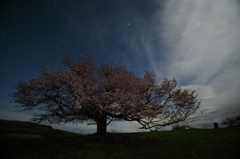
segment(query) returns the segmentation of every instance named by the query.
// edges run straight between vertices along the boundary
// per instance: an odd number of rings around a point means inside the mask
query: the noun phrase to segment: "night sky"
[[[208,115],[189,125],[203,128],[208,127],[213,127],[212,122],[220,122],[225,118],[240,114],[239,90],[240,86],[240,15],[239,1],[235,0],[230,1],[222,0],[203,0],[199,1],[187,0],[156,0],[150,1],[138,0],[22,0],[5,1],[0,4],[0,114],[1,119],[29,121],[33,112],[17,112],[13,106],[17,104],[10,103],[10,93],[14,92],[14,85],[20,80],[25,81],[41,75],[41,67],[62,67],[60,60],[62,54],[66,53],[75,58],[79,58],[81,53],[90,53],[98,64],[106,62],[112,62],[120,64],[142,76],[145,70],[156,72],[159,82],[164,78],[176,78],[179,86],[185,89],[198,91],[198,99],[202,99],[202,104],[199,110]],[[95,126],[65,124],[61,126],[52,125],[57,128],[85,133],[94,132]],[[111,124],[108,130],[131,131],[139,131],[137,123],[116,122]]]

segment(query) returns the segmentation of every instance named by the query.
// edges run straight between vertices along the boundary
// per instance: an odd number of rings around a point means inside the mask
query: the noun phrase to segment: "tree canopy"
[[[85,121],[97,124],[97,133],[101,134],[106,133],[107,127],[110,122],[118,120],[137,121],[144,129],[157,130],[163,127],[185,120],[199,108],[200,103],[194,90],[190,92],[177,87],[177,81],[174,79],[165,79],[160,83],[156,82],[156,73],[145,71],[145,75],[141,77],[135,73],[119,65],[106,63],[98,66],[90,55],[81,55],[81,58],[77,60],[63,55],[62,62],[65,67],[64,69],[54,68],[50,69],[46,68],[42,68],[42,75],[26,82],[20,81],[15,87],[17,91],[11,94],[13,103],[19,103],[23,110],[41,110],[42,113],[35,114],[32,120],[41,123],[66,123],[70,122],[75,123],[81,123]]]

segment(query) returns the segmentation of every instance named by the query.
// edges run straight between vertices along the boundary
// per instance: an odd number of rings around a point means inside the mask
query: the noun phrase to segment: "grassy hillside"
[[[6,138],[14,138],[14,137],[18,138],[17,136],[21,137],[25,137],[29,136],[31,139],[31,136],[40,137],[51,137],[58,136],[63,134],[63,131],[58,130],[54,129],[50,126],[37,124],[35,123],[30,122],[14,121],[0,120],[0,132],[3,136],[1,136],[0,137],[1,138],[4,136]]]
[[[240,159],[240,127],[217,129],[201,129],[203,130],[196,129],[162,132],[137,133],[119,134],[110,134],[102,136],[90,135],[81,135],[53,129],[49,126],[45,126],[29,123],[22,122],[0,121],[0,135],[1,157],[12,159],[13,158],[40,159],[44,158],[63,159],[67,158],[96,159],[147,159],[145,158],[152,159],[182,159],[199,159],[205,158],[210,159],[214,158],[223,159]]]

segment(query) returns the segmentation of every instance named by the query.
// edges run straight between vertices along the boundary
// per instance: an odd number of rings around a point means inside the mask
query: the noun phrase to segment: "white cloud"
[[[165,26],[163,31],[158,32],[166,41],[166,45],[168,45],[172,48],[169,58],[167,67],[164,69],[169,70],[167,76],[174,76],[182,83],[189,84],[184,88],[191,88],[196,89],[199,95],[203,99],[202,106],[203,108],[218,111],[214,114],[211,115],[216,117],[217,119],[219,115],[224,116],[230,116],[234,114],[228,114],[226,110],[230,109],[238,110],[238,113],[240,113],[238,97],[240,96],[238,89],[240,84],[239,80],[240,74],[239,67],[240,69],[240,52],[239,54],[240,47],[239,43],[240,37],[239,27],[240,25],[238,5],[236,1],[212,0],[214,1],[193,1],[185,0],[177,3],[173,0],[166,3],[165,10],[161,13],[164,18],[161,20],[161,24]]]
[[[192,1],[186,0],[176,3],[172,3],[176,1],[170,1],[166,4],[165,9],[161,16],[165,18],[161,19],[161,24],[166,27],[159,33],[166,41],[165,44],[170,46],[172,49],[169,58],[169,67],[166,69],[170,70],[168,75],[177,76],[193,76],[197,79],[208,79],[213,77],[220,72],[226,65],[229,62],[238,56],[239,57],[238,49],[239,50],[238,42],[240,37],[239,28],[238,11],[234,1]],[[201,25],[197,25],[200,21]]]
[[[186,85],[188,86],[183,86],[180,88],[185,89],[191,91],[196,90],[198,91],[194,93],[198,94],[198,98],[205,100],[214,99],[216,96],[212,88],[212,87],[197,85]]]
[[[164,3],[158,0],[159,10],[152,16],[151,30],[140,26],[136,30],[142,34],[135,33],[130,44],[134,50],[145,52],[151,66],[160,77],[165,76],[169,78],[175,77],[183,88],[197,91],[200,99],[203,99],[201,109],[208,111],[209,115],[207,118],[213,121],[220,121],[227,116],[232,116],[240,113],[240,103],[238,99],[240,96],[239,90],[240,82],[240,47],[239,43],[240,39],[240,23],[238,1],[214,0],[210,1],[206,0],[197,1],[191,0],[169,0]],[[167,49],[160,52],[156,51],[161,51],[162,43]],[[159,58],[159,54],[163,54],[164,61]],[[152,43],[154,40],[159,42],[159,46]]]

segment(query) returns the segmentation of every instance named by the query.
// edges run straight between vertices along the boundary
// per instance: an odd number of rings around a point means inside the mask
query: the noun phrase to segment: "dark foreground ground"
[[[35,124],[23,122],[0,120],[0,143],[1,149],[0,159],[7,159],[71,159],[142,159],[200,159],[240,159],[240,128],[238,127],[215,129],[196,129],[161,132],[137,133],[129,133],[123,134],[117,133],[100,136],[92,135],[82,135],[56,130],[48,126],[42,126]]]

